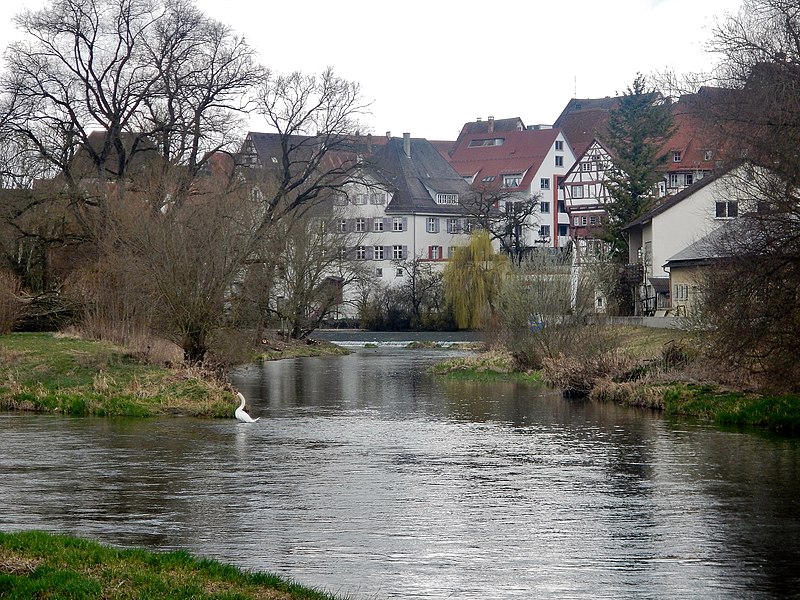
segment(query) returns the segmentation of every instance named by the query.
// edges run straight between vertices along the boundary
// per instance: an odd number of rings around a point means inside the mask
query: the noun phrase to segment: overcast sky
[[[527,124],[552,124],[571,97],[592,98],[621,94],[640,71],[647,75],[670,68],[679,73],[707,71],[715,58],[705,50],[715,22],[738,10],[741,0],[573,0],[569,2],[498,0],[492,2],[412,0],[394,4],[363,0],[336,2],[325,0],[282,1],[256,0],[197,0],[198,7],[210,16],[230,25],[257,49],[264,64],[279,74],[297,70],[317,74],[330,65],[337,75],[360,83],[364,97],[372,101],[371,114],[364,120],[367,129],[376,134],[409,132],[415,137],[454,140],[464,123],[480,117],[520,118]],[[3,1],[0,10],[0,32],[3,48],[14,34],[12,18],[21,8],[42,6],[43,0]]]

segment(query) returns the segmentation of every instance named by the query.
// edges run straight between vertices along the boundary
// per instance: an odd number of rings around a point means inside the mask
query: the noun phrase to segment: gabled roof
[[[602,137],[607,132],[608,113],[619,105],[619,97],[606,97],[598,99],[571,99],[554,123],[554,128],[560,128],[571,145],[577,155],[582,155],[590,145],[594,139]]]
[[[523,122],[519,117],[503,119],[496,119],[489,117],[487,121],[477,120],[473,122],[469,122],[464,125],[459,135],[459,138],[464,135],[483,134],[525,130],[526,128]]]
[[[520,173],[524,175],[519,187],[521,189],[529,189],[531,180],[539,169],[561,131],[556,129],[527,130],[486,133],[461,134],[450,156],[450,163],[461,177],[475,177],[475,182],[480,184],[485,177],[495,177],[492,181],[485,183],[490,188],[500,186],[503,175]],[[473,144],[489,137],[502,139],[502,144],[483,146]]]
[[[405,140],[401,138],[391,138],[365,162],[365,168],[392,192],[392,199],[385,209],[387,213],[421,212],[459,214],[463,211],[460,204],[437,204],[432,194],[458,194],[462,200],[470,194],[469,186],[450,165],[433,144],[423,138],[409,138],[407,142],[411,155],[406,155]]]
[[[646,224],[652,221],[653,218],[668,210],[729,172],[732,169],[728,168],[706,176],[675,194],[661,198],[652,208],[624,227],[623,230],[629,230]]]

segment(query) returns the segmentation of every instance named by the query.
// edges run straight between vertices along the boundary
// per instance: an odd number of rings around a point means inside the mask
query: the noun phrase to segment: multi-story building
[[[561,130],[544,125],[526,127],[520,118],[496,120],[490,116],[487,121],[478,120],[465,124],[449,155],[450,164],[472,188],[494,191],[503,203],[536,202],[536,209],[530,214],[524,235],[523,245],[528,248],[542,247],[563,248],[569,245],[569,223],[561,184],[561,180],[575,160],[573,150]],[[502,210],[508,206],[497,206]]]

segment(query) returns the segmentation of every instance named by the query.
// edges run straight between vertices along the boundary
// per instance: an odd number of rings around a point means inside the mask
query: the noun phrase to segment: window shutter
[[[439,248],[438,255],[439,259],[443,259],[444,257],[443,251],[443,247],[441,246],[437,247]]]
[[[391,231],[392,229],[392,219],[389,217],[384,217],[383,219],[384,227],[384,231]]]
[[[366,221],[366,231],[370,232],[374,230],[373,218],[367,218]]]
[[[401,254],[401,258],[404,259],[407,257],[407,246],[405,245],[402,246]]]
[[[392,247],[387,245],[388,246],[383,246],[383,251],[384,259],[387,259],[392,257]]]
[[[369,260],[373,259],[373,247],[371,246],[367,246],[366,249],[366,259]]]
[[[407,231],[408,229],[408,225],[407,221],[408,221],[407,217],[403,217],[402,220],[402,231]]]
[[[428,246],[428,259],[431,260],[432,258],[432,252],[433,248],[432,246]]]

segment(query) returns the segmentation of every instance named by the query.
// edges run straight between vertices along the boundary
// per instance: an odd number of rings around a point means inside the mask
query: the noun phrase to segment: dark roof
[[[502,119],[495,119],[490,116],[487,121],[478,120],[466,123],[462,128],[459,138],[463,135],[482,134],[525,130],[525,126],[523,122],[519,117]]]
[[[386,213],[411,212],[425,212],[459,214],[464,211],[459,204],[437,204],[432,194],[458,194],[461,200],[470,194],[470,188],[465,181],[444,158],[433,144],[423,138],[409,138],[410,156],[406,155],[403,138],[390,138],[386,144],[379,148],[365,164],[370,172],[394,194],[386,209]]]
[[[553,127],[562,129],[565,137],[569,142],[577,155],[583,154],[595,138],[603,137],[607,131],[608,113],[619,105],[619,97],[607,97],[598,99],[571,99],[554,123]]]
[[[729,245],[725,242],[732,236],[739,236],[746,227],[746,219],[738,218],[724,223],[703,237],[688,246],[668,259],[664,266],[684,266],[692,264],[704,263],[729,256],[728,252],[723,249]]]

